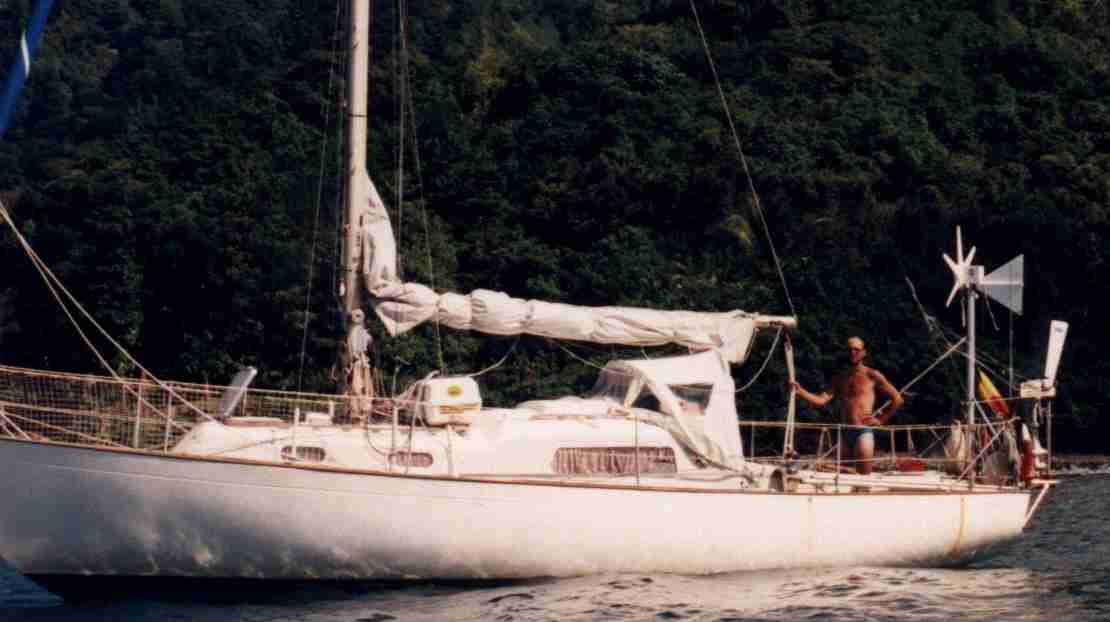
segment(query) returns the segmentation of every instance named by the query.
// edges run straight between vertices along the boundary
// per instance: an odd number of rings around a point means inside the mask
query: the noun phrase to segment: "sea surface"
[[[797,571],[749,572],[700,577],[635,574],[607,575],[503,584],[386,586],[369,584],[308,586],[277,585],[247,590],[216,584],[186,585],[165,593],[126,593],[67,603],[0,565],[0,621],[129,621],[374,622],[393,620],[433,621],[660,620],[724,621],[729,620],[1043,620],[1110,620],[1110,473],[1067,475],[1049,497],[1020,540],[994,557],[962,569],[859,568]]]

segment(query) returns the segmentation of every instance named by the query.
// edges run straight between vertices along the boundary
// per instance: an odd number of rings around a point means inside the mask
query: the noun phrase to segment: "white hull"
[[[946,565],[967,561],[1021,534],[1030,499],[1030,492],[901,492],[858,494],[696,491],[403,476],[201,459],[0,439],[0,555],[20,572],[31,575],[132,575],[302,579],[519,578],[613,572],[704,574],[754,569],[846,565]]]

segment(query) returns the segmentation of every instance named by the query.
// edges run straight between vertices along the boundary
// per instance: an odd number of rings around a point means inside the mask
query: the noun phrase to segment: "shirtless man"
[[[843,439],[847,447],[852,448],[858,464],[857,471],[862,474],[871,474],[874,449],[874,435],[871,426],[885,425],[902,405],[904,401],[901,395],[878,370],[862,365],[866,354],[863,340],[858,337],[852,337],[847,340],[850,365],[833,377],[830,387],[817,394],[808,391],[795,381],[792,385],[798,395],[811,404],[819,407],[827,404],[835,398],[837,403],[836,407],[842,423],[853,427],[843,429]],[[890,402],[878,416],[874,411],[876,391],[880,391],[890,398]]]

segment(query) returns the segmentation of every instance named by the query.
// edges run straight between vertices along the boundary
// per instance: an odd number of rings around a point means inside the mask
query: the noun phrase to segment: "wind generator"
[[[961,229],[956,227],[956,260],[943,253],[943,258],[954,275],[954,284],[945,304],[947,308],[959,291],[964,293],[966,332],[967,383],[966,418],[969,448],[975,419],[976,403],[975,389],[976,361],[976,301],[980,293],[997,302],[1012,312],[1021,315],[1023,310],[1024,256],[1019,255],[990,273],[986,274],[983,266],[972,264],[976,251],[975,246],[964,256]],[[1043,378],[1023,381],[1019,389],[1019,396],[1023,399],[1035,400],[1030,419],[1026,421],[1022,435],[1023,456],[1021,478],[1025,481],[1031,481],[1033,470],[1048,467],[1042,461],[1047,452],[1039,445],[1038,432],[1042,419],[1051,419],[1051,398],[1055,397],[1055,379],[1068,327],[1066,322],[1053,320],[1050,325],[1050,337]]]

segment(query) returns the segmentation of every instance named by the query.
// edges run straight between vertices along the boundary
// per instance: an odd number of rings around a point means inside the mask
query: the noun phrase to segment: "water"
[[[1105,520],[1110,474],[1068,476],[1052,494],[1020,541],[996,557],[961,570],[868,568],[738,573],[705,577],[630,574],[477,586],[442,585],[376,586],[372,585],[268,586],[248,592],[201,583],[194,594],[131,595],[69,604],[0,567],[0,620],[6,622],[159,620],[285,622],[359,622],[452,620],[457,621],[679,620],[706,621],[745,620],[939,620],[984,619],[1068,621],[1110,618],[1110,524]]]

